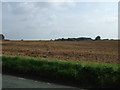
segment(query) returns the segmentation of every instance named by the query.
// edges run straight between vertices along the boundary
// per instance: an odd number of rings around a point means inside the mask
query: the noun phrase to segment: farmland
[[[112,40],[108,41],[85,41],[81,42],[69,41],[3,41],[2,44],[2,53],[3,55],[12,56],[20,56],[27,57],[44,58],[58,60],[75,61],[80,62],[78,61],[87,62],[93,62],[102,63],[113,64],[117,64],[119,63],[118,56],[118,41]]]
[[[2,52],[3,56],[2,57],[2,70],[3,72],[7,72],[19,74],[26,74],[31,75],[37,77],[49,78],[52,80],[60,80],[67,83],[69,82],[74,84],[79,85],[79,87],[87,88],[96,87],[119,87],[120,79],[120,74],[119,76],[120,70],[118,55],[118,41],[114,41],[110,40],[112,41],[85,41],[81,42],[71,41],[4,41],[1,43],[2,47]]]

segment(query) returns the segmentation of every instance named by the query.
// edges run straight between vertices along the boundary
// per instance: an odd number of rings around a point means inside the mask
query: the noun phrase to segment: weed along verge
[[[82,62],[67,61],[54,60],[33,58],[18,57],[10,56],[2,56],[2,67],[3,71],[10,72],[18,73],[29,74],[36,75],[41,77],[44,76],[44,77],[56,79],[66,81],[73,83],[78,84],[82,87],[120,87],[120,66],[117,64],[100,64],[96,63]]]

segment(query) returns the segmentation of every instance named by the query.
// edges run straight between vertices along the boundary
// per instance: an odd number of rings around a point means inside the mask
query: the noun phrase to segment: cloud
[[[0,33],[2,33],[2,14],[0,14]],[[2,13],[2,3],[0,1],[0,13]]]
[[[53,39],[61,37],[74,37],[87,36],[94,37],[97,35],[101,35],[101,36],[106,38],[106,37],[110,38],[111,37],[117,37],[117,11],[115,3],[114,5],[110,3],[100,3],[102,4],[94,3],[86,3],[68,2],[60,2],[56,1],[56,3],[54,2],[41,2],[35,3],[37,2],[32,3],[34,2],[10,3],[3,3],[3,32],[8,38],[13,39],[22,39],[20,38],[27,39]]]
[[[28,2],[30,3],[25,2],[24,3],[20,3],[19,6],[20,9],[24,10],[24,12],[29,13],[29,12],[34,13],[36,13],[39,9],[40,8],[36,6],[35,3],[32,3]]]

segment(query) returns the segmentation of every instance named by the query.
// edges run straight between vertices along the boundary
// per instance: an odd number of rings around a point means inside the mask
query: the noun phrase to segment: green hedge
[[[120,87],[120,65],[110,64],[99,64],[95,63],[81,62],[66,61],[50,60],[46,59],[30,58],[18,57],[6,56],[2,56],[2,66],[3,71],[19,73],[35,75],[40,76],[42,76],[55,79],[59,79],[65,81],[74,82],[72,83],[78,84],[83,87]]]

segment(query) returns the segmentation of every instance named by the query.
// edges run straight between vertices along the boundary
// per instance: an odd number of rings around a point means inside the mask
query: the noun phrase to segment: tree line
[[[49,41],[92,41],[101,40],[101,37],[100,36],[96,36],[98,37],[94,37],[96,38],[94,39],[88,37],[84,37],[74,38],[61,38],[53,40],[52,39]],[[2,34],[0,34],[0,40],[9,40],[4,38],[6,37]],[[105,40],[110,40],[108,39],[102,39]],[[23,41],[23,39],[20,40]]]
[[[101,40],[101,38],[102,37],[98,36],[94,39],[86,37],[73,38],[63,38],[55,39],[55,41],[88,41]]]

